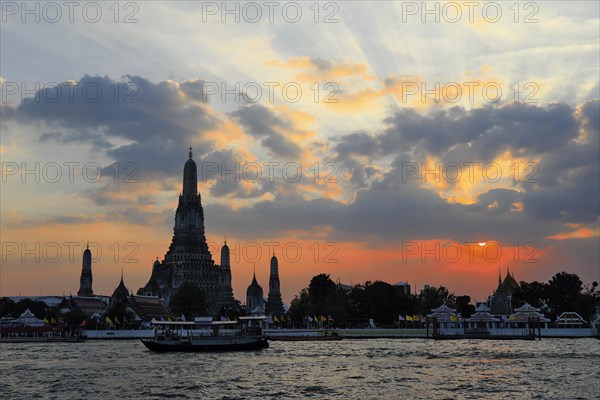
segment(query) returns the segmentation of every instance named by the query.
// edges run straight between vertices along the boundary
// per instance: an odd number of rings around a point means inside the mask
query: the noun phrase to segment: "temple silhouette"
[[[239,306],[234,297],[232,287],[232,275],[230,261],[230,252],[226,240],[221,249],[220,265],[215,263],[210,252],[206,241],[204,221],[204,213],[197,185],[197,167],[190,147],[188,160],[185,162],[183,174],[183,189],[180,195],[174,221],[173,236],[169,248],[162,261],[157,258],[154,262],[150,279],[146,285],[138,290],[138,295],[151,296],[158,296],[168,305],[173,295],[184,282],[192,282],[202,288],[207,296],[208,308],[213,315],[223,308],[233,309]],[[271,260],[271,273],[269,286],[270,290],[266,310],[266,314],[280,315],[284,313],[283,303],[281,298],[277,259],[274,254]]]

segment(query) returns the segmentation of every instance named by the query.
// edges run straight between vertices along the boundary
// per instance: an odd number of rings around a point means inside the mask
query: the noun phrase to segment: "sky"
[[[225,237],[231,250],[234,296],[243,302],[254,270],[267,295],[270,255],[278,255],[283,299],[287,304],[319,272],[347,285],[379,280],[410,283],[417,290],[428,283],[480,301],[493,291],[500,273],[510,270],[518,281],[546,281],[560,270],[578,274],[586,284],[600,279],[599,228],[600,123],[599,118],[600,14],[598,2],[433,2],[381,1],[267,2],[204,2],[168,1],[45,3],[1,2],[0,47],[1,121],[0,154],[2,166],[0,296],[74,294],[78,291],[82,252],[88,242],[93,254],[94,293],[111,295],[123,273],[126,286],[134,292],[147,283],[155,257],[162,259],[169,246],[184,164],[191,146],[198,168],[207,239],[216,263]]]

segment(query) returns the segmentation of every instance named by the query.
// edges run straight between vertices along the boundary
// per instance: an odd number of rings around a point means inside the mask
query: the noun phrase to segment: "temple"
[[[89,297],[93,296],[92,284],[93,280],[92,275],[92,259],[91,252],[89,249],[89,244],[88,244],[83,254],[82,266],[82,270],[80,278],[80,286],[79,290],[77,294],[79,296]]]
[[[264,295],[262,287],[258,283],[256,277],[255,271],[254,271],[252,283],[248,287],[246,293],[246,310],[247,314],[254,315],[260,315],[265,313]]]
[[[492,314],[497,315],[510,315],[512,311],[512,294],[519,286],[513,275],[512,276],[508,268],[504,280],[501,279],[500,272],[498,276],[498,286],[493,295],[488,298],[488,306]]]
[[[283,305],[280,289],[280,283],[278,269],[278,260],[274,253],[270,262],[270,270],[269,289],[268,298],[265,310],[265,315],[271,315],[276,316],[283,315],[285,312]]]
[[[219,304],[225,307],[231,307],[236,305],[236,303],[233,295],[232,282],[232,278],[230,266],[230,259],[229,246],[228,248],[226,239],[225,238],[224,244],[221,249],[221,261],[219,273],[220,286],[219,287]]]
[[[114,291],[110,299],[110,302],[111,306],[117,303],[120,303],[125,304],[129,295],[129,291],[125,285],[124,283],[123,274],[123,270],[122,270],[120,283]]]
[[[193,282],[203,289],[206,295],[210,313],[216,314],[222,308],[237,307],[231,287],[231,271],[229,263],[229,249],[225,244],[221,253],[221,266],[215,264],[206,242],[203,210],[197,186],[197,167],[192,157],[192,152],[190,147],[189,157],[184,166],[183,177],[183,189],[179,199],[175,217],[172,241],[162,261],[156,260],[153,265],[151,277],[146,285],[138,290],[138,295],[157,296],[169,304],[172,296],[183,283],[189,281]]]

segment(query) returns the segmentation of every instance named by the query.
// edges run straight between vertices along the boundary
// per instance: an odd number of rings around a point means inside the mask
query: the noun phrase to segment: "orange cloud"
[[[366,64],[362,63],[343,62],[338,60],[332,61],[307,57],[292,57],[283,62],[279,60],[272,60],[265,62],[266,65],[280,68],[297,69],[305,70],[294,75],[299,81],[308,82],[338,81],[345,78],[358,77],[364,80],[375,80],[374,76],[368,73],[368,68]]]
[[[510,87],[506,81],[493,75],[493,68],[487,64],[477,71],[465,71],[463,77],[453,82],[439,82],[429,81],[420,75],[408,76],[399,76],[391,75],[377,81],[378,87],[361,88],[353,92],[341,92],[337,97],[341,101],[327,104],[331,109],[344,112],[353,112],[374,107],[376,103],[386,96],[391,96],[398,106],[409,107],[418,110],[425,110],[435,107],[460,105],[466,107],[478,106],[494,102],[517,101],[524,101],[526,96],[533,96],[542,89],[540,84],[530,82],[528,87]]]
[[[478,196],[492,189],[502,188],[507,189],[518,189],[523,185],[534,183],[540,158],[530,159],[514,156],[510,151],[506,151],[495,158],[492,162],[468,164],[444,162],[432,156],[427,157],[425,161],[419,165],[419,172],[411,178],[420,180],[421,187],[433,190],[449,203],[472,204],[478,202]],[[523,203],[517,202],[513,204],[513,211],[518,212],[523,210]],[[489,209],[498,205],[488,204]]]
[[[560,232],[554,235],[546,237],[549,239],[559,240],[576,239],[585,239],[600,236],[600,228],[597,227],[593,229],[587,228],[580,224],[575,224],[567,223],[566,226],[572,230],[569,231]]]
[[[215,129],[207,131],[202,134],[204,138],[212,141],[219,150],[226,147],[231,147],[233,144],[241,142],[245,139],[251,140],[239,125],[229,120],[223,120]]]

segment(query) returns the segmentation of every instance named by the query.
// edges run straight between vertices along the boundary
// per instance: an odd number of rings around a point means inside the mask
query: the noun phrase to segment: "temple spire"
[[[203,259],[212,260],[206,241],[204,223],[204,215],[198,190],[197,175],[197,166],[195,162],[191,157],[191,149],[190,151],[190,158],[185,162],[183,170],[183,180],[182,193],[180,197],[175,217],[174,232],[172,242],[164,259],[167,264],[177,260],[197,258],[200,254]],[[189,254],[195,254],[195,257],[188,257]],[[183,254],[187,255],[182,258]]]
[[[82,267],[80,279],[80,287],[77,296],[93,296],[92,283],[93,283],[92,270],[92,257],[90,249],[89,248],[89,243],[83,253]]]
[[[265,310],[265,314],[280,315],[284,314],[284,309],[280,289],[280,282],[278,270],[278,260],[273,251],[273,256],[270,263],[270,268],[269,291],[267,305]]]
[[[190,146],[189,158],[186,162],[184,166],[183,181],[183,195],[186,201],[197,201],[198,192],[197,183],[197,166],[192,157],[192,152]]]

